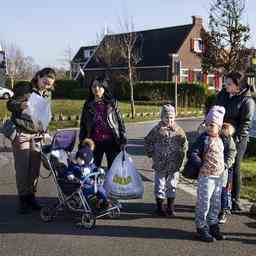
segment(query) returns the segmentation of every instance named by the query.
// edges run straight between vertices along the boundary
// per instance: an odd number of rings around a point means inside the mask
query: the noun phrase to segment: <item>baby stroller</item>
[[[46,145],[42,147],[41,157],[44,167],[49,170],[57,189],[58,201],[55,205],[42,207],[40,214],[41,219],[46,222],[50,222],[57,216],[59,212],[66,211],[78,215],[80,220],[78,224],[80,226],[90,229],[94,227],[96,223],[96,219],[106,216],[114,217],[119,216],[121,206],[118,201],[111,201],[111,206],[106,209],[95,209],[91,201],[85,197],[82,190],[83,186],[79,180],[69,181],[61,175],[63,168],[67,168],[68,161],[70,161],[70,156],[75,144],[76,138],[76,130],[60,130],[54,136],[51,145]],[[88,178],[92,178],[95,180],[95,184],[98,182],[102,182],[102,172],[99,171],[88,174]]]

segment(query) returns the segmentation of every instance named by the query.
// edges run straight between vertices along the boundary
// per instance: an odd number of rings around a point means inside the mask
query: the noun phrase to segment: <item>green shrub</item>
[[[170,102],[174,102],[175,92],[175,84],[170,81],[139,81],[134,84],[134,100],[139,101],[155,101]],[[205,104],[206,94],[207,90],[205,85],[201,84],[197,84],[180,83],[178,86],[178,101],[179,107],[200,107]],[[115,96],[120,100],[130,100],[130,88],[128,82],[121,82],[116,86],[115,91]]]
[[[56,80],[55,83],[55,88],[53,92],[53,98],[56,99],[84,99],[86,95],[86,90],[85,88],[81,88],[79,82],[74,80]]]
[[[254,138],[250,137],[247,147],[246,154],[247,157],[255,156],[256,148],[256,138]]]

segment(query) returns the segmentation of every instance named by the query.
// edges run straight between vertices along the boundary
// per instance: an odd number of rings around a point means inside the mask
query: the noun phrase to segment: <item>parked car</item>
[[[14,94],[12,90],[2,87],[0,87],[0,98],[8,99],[14,95],[12,94]]]

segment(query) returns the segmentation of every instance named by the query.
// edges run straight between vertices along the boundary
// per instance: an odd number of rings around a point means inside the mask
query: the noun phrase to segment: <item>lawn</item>
[[[241,165],[242,181],[241,197],[244,198],[251,200],[256,202],[256,156],[253,157],[245,158],[242,163]]]

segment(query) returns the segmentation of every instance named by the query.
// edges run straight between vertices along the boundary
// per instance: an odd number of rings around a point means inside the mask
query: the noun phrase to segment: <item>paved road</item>
[[[185,191],[194,190],[194,188],[182,182],[177,195],[177,208],[178,216],[174,219],[160,218],[151,214],[154,210],[153,189],[153,173],[151,167],[151,161],[144,156],[143,149],[143,138],[154,124],[146,123],[147,124],[128,125],[129,145],[128,149],[134,160],[143,178],[145,186],[145,195],[143,199],[123,202],[124,209],[119,219],[106,219],[98,220],[95,230],[82,230],[75,227],[73,218],[69,216],[61,216],[51,223],[42,223],[38,215],[22,216],[16,214],[16,207],[17,199],[15,195],[15,185],[13,163],[10,152],[0,152],[0,256],[62,256],[99,255],[103,256],[128,255],[145,255],[149,256],[164,255],[215,255],[256,255],[256,221],[246,216],[233,216],[229,223],[225,225],[224,230],[229,240],[207,244],[196,240],[194,229],[194,211],[195,197]],[[39,195],[42,202],[46,203],[52,200],[56,194],[55,187],[50,179],[41,180],[39,186]],[[181,126],[189,132],[191,138],[195,137],[192,132],[198,125],[198,120],[180,120]]]

